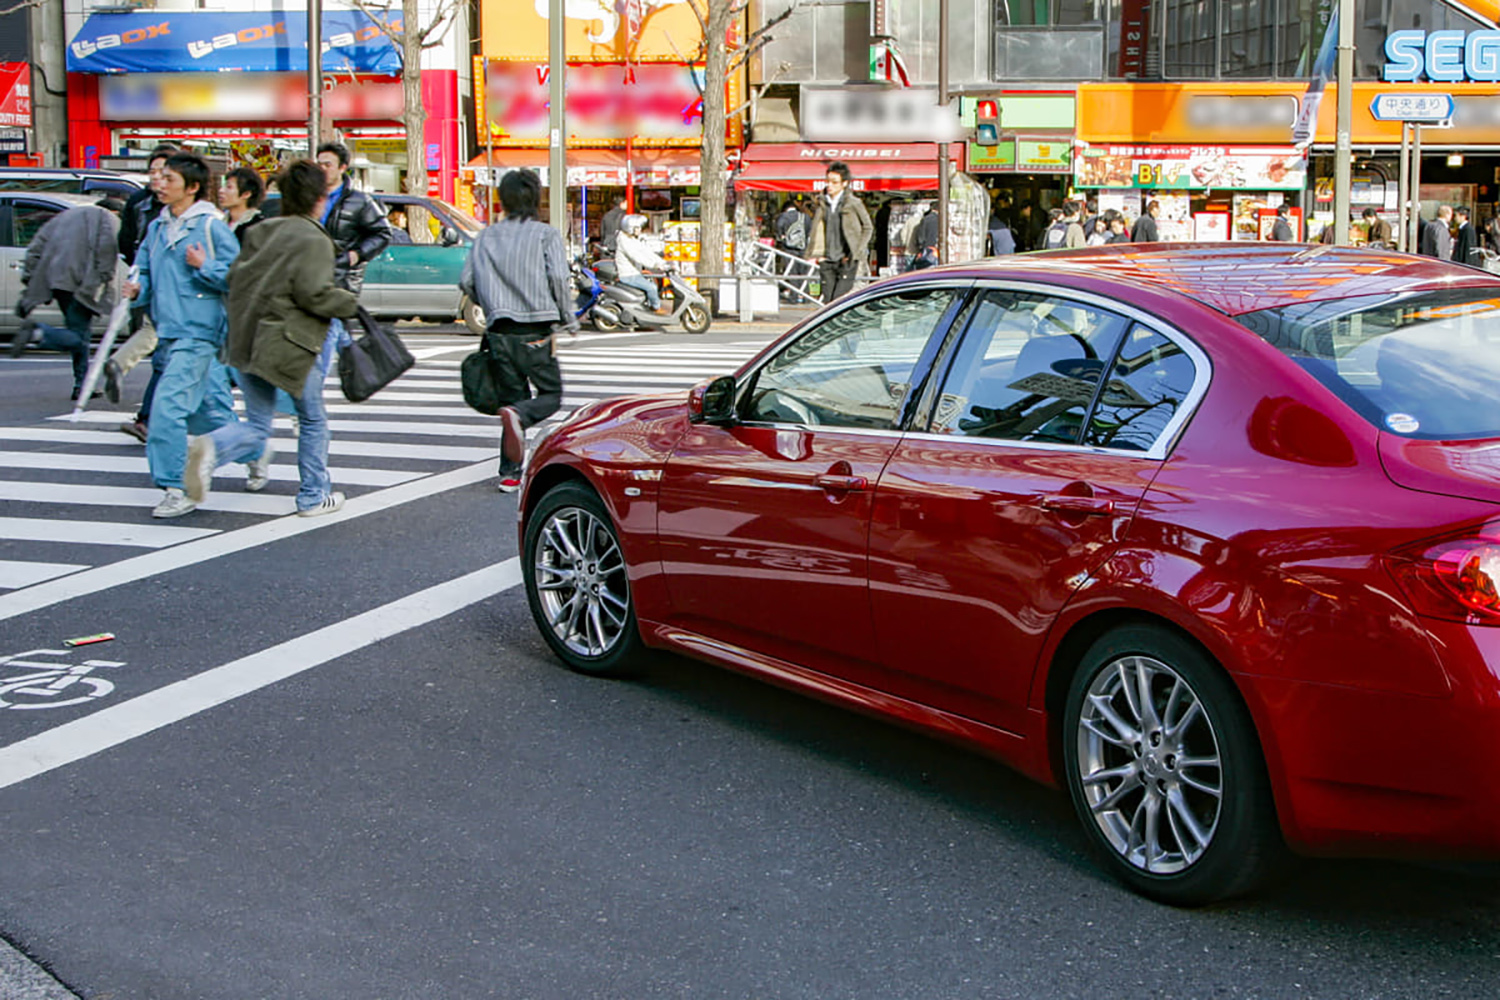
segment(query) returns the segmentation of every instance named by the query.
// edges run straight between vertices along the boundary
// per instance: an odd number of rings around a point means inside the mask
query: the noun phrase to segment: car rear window
[[[1495,287],[1399,295],[1366,296],[1305,303],[1245,314],[1237,320],[1307,370],[1360,414],[1385,431],[1411,438],[1438,440],[1500,438],[1500,317],[1500,288]]]

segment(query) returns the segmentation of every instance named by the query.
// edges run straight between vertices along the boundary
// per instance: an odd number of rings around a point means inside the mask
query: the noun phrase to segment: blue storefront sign
[[[1394,32],[1387,36],[1384,49],[1387,62],[1383,71],[1383,79],[1390,82],[1414,82],[1423,78],[1435,82],[1500,82],[1500,31],[1494,30],[1444,30],[1428,32],[1419,28]]]
[[[66,65],[70,72],[101,74],[141,72],[267,72],[306,71],[308,63],[306,14],[298,11],[245,12],[160,11],[92,14],[69,44]],[[326,11],[322,17],[323,67],[327,72],[352,72],[391,75],[401,72],[401,54],[373,18],[359,11]],[[386,14],[391,31],[401,32],[400,14]]]

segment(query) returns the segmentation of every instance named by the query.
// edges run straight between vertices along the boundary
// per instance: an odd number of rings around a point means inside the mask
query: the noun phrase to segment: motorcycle
[[[584,258],[580,256],[570,265],[574,287],[577,293],[575,300],[575,316],[580,322],[586,319],[593,321],[593,313],[603,298],[603,286],[594,269],[589,267]],[[618,326],[618,318],[613,311],[605,307],[610,314]]]
[[[712,323],[706,299],[674,271],[664,272],[670,288],[673,307],[670,313],[660,314],[648,307],[646,294],[639,289],[619,283],[614,262],[600,261],[595,266],[596,280],[602,279],[598,300],[592,304],[590,318],[595,330],[610,332],[623,329],[663,329],[674,323],[680,323],[689,334],[701,334],[707,331]]]

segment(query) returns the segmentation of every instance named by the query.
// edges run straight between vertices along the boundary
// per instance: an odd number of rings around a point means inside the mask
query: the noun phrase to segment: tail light
[[[1396,550],[1387,557],[1387,567],[1419,614],[1477,625],[1500,625],[1500,523],[1492,523],[1465,535],[1420,543]]]

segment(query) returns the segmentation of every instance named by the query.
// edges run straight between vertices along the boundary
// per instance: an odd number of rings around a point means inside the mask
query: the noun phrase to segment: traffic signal
[[[975,133],[975,143],[982,147],[992,147],[998,145],[1000,134],[999,106],[996,100],[982,99],[976,102]]]

